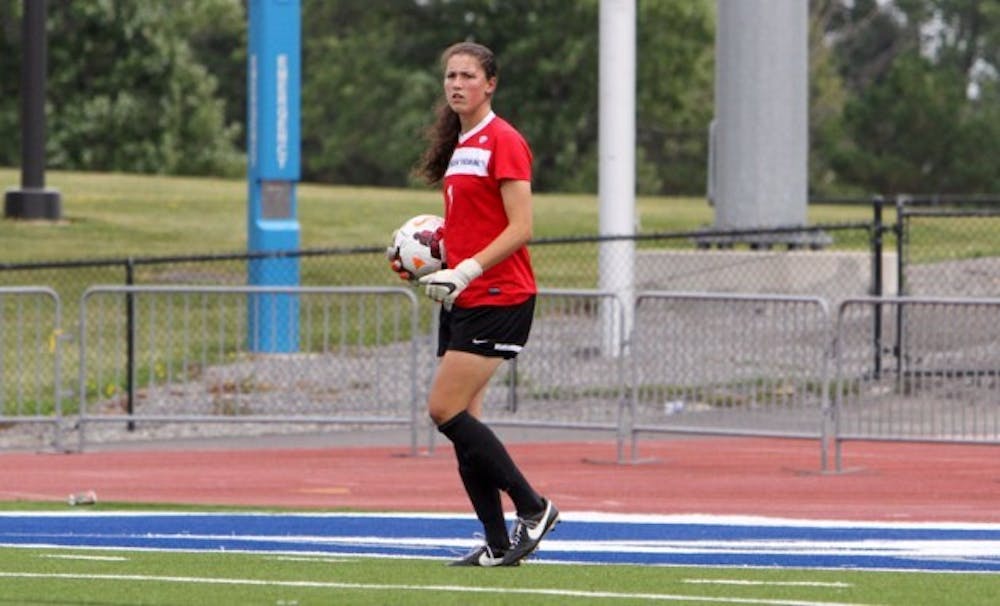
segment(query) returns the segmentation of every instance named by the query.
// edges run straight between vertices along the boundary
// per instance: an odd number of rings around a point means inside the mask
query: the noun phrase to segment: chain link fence
[[[42,426],[52,444],[57,448],[61,447],[60,424],[62,420],[64,398],[66,394],[61,367],[63,338],[60,330],[62,311],[59,298],[53,290],[43,287],[24,287],[20,288],[0,288],[0,427],[7,431],[19,424],[35,424]]]
[[[897,254],[900,261],[899,279],[896,292],[900,296],[990,297],[1000,296],[1000,226],[1000,197],[960,197],[950,196],[924,197],[900,195],[894,199],[897,221],[893,229],[897,237]]]
[[[872,222],[764,230],[641,234],[634,237],[573,237],[538,239],[530,247],[541,291],[530,347],[494,377],[485,405],[490,421],[498,424],[573,427],[613,431],[620,437],[650,430],[816,436],[824,430],[811,422],[830,406],[825,403],[822,304],[839,309],[842,302],[927,285],[954,297],[1000,296],[1000,280],[995,275],[994,201],[979,201],[973,210],[896,201],[896,222],[883,225],[880,214],[885,201],[876,198]],[[359,397],[349,404],[296,389],[343,352],[316,336],[327,330],[345,336],[354,322],[376,336],[379,351],[401,346],[404,334],[386,330],[383,316],[401,313],[351,291],[406,293],[418,328],[397,329],[414,336],[417,352],[414,397],[421,407],[432,372],[436,308],[388,270],[382,246],[244,254],[202,255],[0,265],[0,289],[40,283],[51,287],[61,318],[44,331],[80,339],[75,347],[62,346],[61,368],[32,376],[63,376],[43,382],[48,398],[20,396],[8,362],[4,370],[4,417],[0,417],[0,438],[25,421],[49,422],[58,406],[67,415],[80,415],[80,439],[101,440],[102,427],[128,423],[130,431],[161,425],[163,415],[188,419],[195,435],[232,419],[244,427],[387,421],[414,423],[394,396],[380,394],[361,412]],[[887,304],[876,313],[850,310],[845,324],[868,333],[844,338],[857,346],[841,350],[847,375],[880,377],[869,389],[843,378],[831,389],[849,409],[855,395],[878,399],[883,390],[912,395],[912,381],[886,382],[882,373],[910,373],[920,327],[903,306]],[[237,319],[253,312],[248,282],[252,262],[274,254],[297,259],[304,294],[296,296],[296,346],[302,353],[293,366],[278,355],[258,356],[251,328]],[[624,293],[601,292],[597,277],[602,247],[627,239],[635,247],[634,290]],[[10,319],[18,306],[5,301],[4,344],[8,361],[23,344],[10,341],[11,328],[43,321]],[[361,373],[360,383],[380,383],[387,377],[373,366],[343,371],[343,378]],[[209,351],[188,350],[179,339],[196,337]],[[215,321],[211,330],[190,324],[196,318]],[[963,323],[964,309],[939,321]],[[353,298],[352,304],[319,303],[326,298]],[[338,393],[359,393],[358,388],[337,384]],[[196,301],[214,288],[211,297],[226,304]],[[981,397],[997,402],[996,393],[986,390]],[[282,401],[281,394],[311,394]],[[395,345],[378,341],[392,334]],[[361,315],[367,309],[382,320]]]
[[[530,246],[541,288],[597,288],[598,253],[603,243],[624,239],[634,240],[637,253],[635,263],[636,289],[777,294],[819,296],[832,300],[874,294],[953,296],[1000,296],[1000,240],[994,236],[1000,229],[1000,198],[926,198],[899,196],[891,200],[873,198],[873,220],[869,222],[751,230],[702,230],[615,237],[583,236],[535,239]],[[395,286],[399,282],[386,266],[383,245],[249,254],[245,253],[0,264],[0,286],[45,285],[54,289],[69,306],[90,286],[97,284],[132,285],[153,284],[246,285],[252,261],[275,256],[297,258],[302,286]],[[881,219],[882,206],[896,211],[895,222],[885,224]]]
[[[145,438],[157,437],[161,424],[182,422],[195,433],[207,423],[244,424],[397,424],[411,427],[412,448],[416,449],[418,420],[417,384],[420,364],[416,344],[421,333],[417,296],[408,288],[321,287],[304,288],[151,286],[125,287],[92,287],[84,293],[80,307],[79,404],[77,425],[81,450],[96,431],[87,426],[99,424],[143,426]],[[262,297],[287,297],[295,300],[299,323],[282,327],[296,331],[294,353],[262,353],[253,349],[252,310]],[[167,436],[176,436],[177,428],[171,428]]]

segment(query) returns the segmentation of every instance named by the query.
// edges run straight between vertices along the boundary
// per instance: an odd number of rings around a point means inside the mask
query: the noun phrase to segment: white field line
[[[356,561],[360,558],[367,559],[412,559],[414,556],[388,553],[370,553],[360,554],[353,552],[307,551],[263,551],[252,549],[228,549],[224,548],[212,548],[212,552],[251,555],[260,555],[266,553],[274,555],[285,554],[293,557],[336,558],[346,561]],[[846,570],[872,572],[906,572],[942,574],[978,574],[991,575],[996,573],[992,571],[949,570],[922,568],[874,567],[864,569],[839,566],[799,566],[784,568],[798,570],[823,570],[842,571]],[[77,550],[120,552],[124,550],[140,552],[206,553],[205,549],[192,548],[178,549],[167,549],[155,547],[85,546],[71,547]],[[29,544],[9,544],[0,542],[0,548],[23,549],[71,549],[65,545],[43,543]],[[535,562],[536,565],[596,565],[600,562],[583,562],[572,560],[561,560],[557,558],[549,558]],[[771,565],[725,564],[708,566],[714,568],[764,569],[774,569]],[[426,559],[445,560],[450,558],[439,556],[426,556]],[[664,566],[686,566],[675,564],[660,564]],[[696,565],[685,565],[689,567],[700,567]]]
[[[299,562],[332,563],[344,563],[356,562],[360,561],[356,559],[342,558],[320,557],[305,557],[283,556],[278,556],[274,557],[266,557],[265,560],[276,561]]]
[[[847,556],[991,558],[1000,553],[1000,541],[982,540],[862,540],[822,541],[778,539],[774,540],[661,540],[569,541],[552,538],[545,541],[543,549],[548,552],[676,554],[763,554],[815,554]],[[240,541],[351,547],[390,547],[394,549],[451,548],[461,549],[474,545],[476,541],[468,539],[408,537],[346,536],[335,537],[310,535],[239,535]],[[232,535],[155,533],[142,533],[141,538],[149,540],[174,540],[216,542],[234,539]],[[136,535],[92,534],[48,534],[52,538],[101,538],[130,537]]]
[[[36,556],[40,558],[59,559],[80,560],[103,561],[111,561],[120,562],[129,561],[129,558],[117,556],[98,556],[74,554],[43,554]]]
[[[773,586],[796,587],[847,588],[853,587],[852,583],[836,582],[798,581],[762,581],[739,579],[682,579],[682,583],[693,584],[726,585],[749,586]]]
[[[152,582],[184,584],[231,585],[383,591],[415,591],[504,595],[515,594],[588,599],[610,599],[660,601],[665,602],[678,601],[734,604],[746,604],[766,606],[873,606],[857,603],[807,601],[803,600],[779,600],[729,597],[713,597],[669,594],[609,592],[554,589],[534,589],[503,587],[469,587],[446,585],[376,584],[249,579],[138,575],[45,573],[33,573],[0,571],[0,578],[82,580]]]
[[[924,529],[957,530],[1000,530],[1000,524],[988,522],[906,522],[892,521],[804,519],[757,516],[696,514],[631,514],[572,511],[560,513],[560,520],[565,521],[641,524],[701,524],[735,526],[745,526],[829,528]],[[205,512],[191,511],[181,512],[159,511],[98,511],[77,509],[68,511],[0,511],[0,518],[35,517],[165,517],[208,516],[231,517],[272,517],[338,518],[342,519],[363,518],[462,520],[476,520],[472,514],[402,512],[398,513],[330,512]]]

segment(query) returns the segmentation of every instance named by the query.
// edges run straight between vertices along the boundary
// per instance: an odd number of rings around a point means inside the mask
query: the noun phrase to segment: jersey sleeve
[[[531,181],[532,173],[532,153],[526,141],[517,131],[508,130],[503,132],[498,136],[493,155],[494,165],[494,178],[499,181],[504,180],[520,180]]]

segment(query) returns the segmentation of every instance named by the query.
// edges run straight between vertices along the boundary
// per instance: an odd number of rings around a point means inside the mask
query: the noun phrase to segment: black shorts
[[[441,308],[438,342],[438,356],[443,356],[447,350],[463,351],[489,357],[498,357],[509,359],[515,358],[527,341],[532,323],[536,298],[533,296],[522,303],[510,306],[483,306],[468,308],[453,307],[451,311]]]

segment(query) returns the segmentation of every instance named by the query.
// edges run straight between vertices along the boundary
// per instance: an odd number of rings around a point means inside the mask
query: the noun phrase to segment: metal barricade
[[[846,299],[838,306],[836,324],[837,356],[836,360],[834,417],[838,460],[841,440],[860,439],[1000,443],[1000,298],[967,299],[920,297],[881,298],[866,297]]]
[[[811,297],[645,291],[636,295],[630,379],[633,443],[633,459],[636,455],[638,433],[644,432],[689,433],[812,438],[820,440],[821,468],[827,468],[828,362],[831,347],[829,310],[825,299]]]
[[[188,423],[192,435],[199,435],[199,427],[206,423],[317,424],[365,425],[398,424],[410,426],[412,451],[416,452],[418,418],[417,401],[418,341],[421,337],[417,298],[407,287],[326,287],[95,286],[86,290],[80,303],[79,428],[80,449],[86,445],[85,428],[91,424],[153,427],[165,423]],[[295,334],[269,342],[295,343],[294,351],[259,351],[260,335],[248,335],[252,311],[271,297],[291,299],[298,318]]]
[[[52,427],[51,445],[57,450],[61,449],[61,425],[63,418],[63,400],[67,395],[62,382],[61,369],[62,355],[61,302],[55,291],[46,287],[0,287],[0,431],[19,431],[23,428],[14,425],[29,424]],[[45,437],[20,433],[19,438],[36,442]]]

